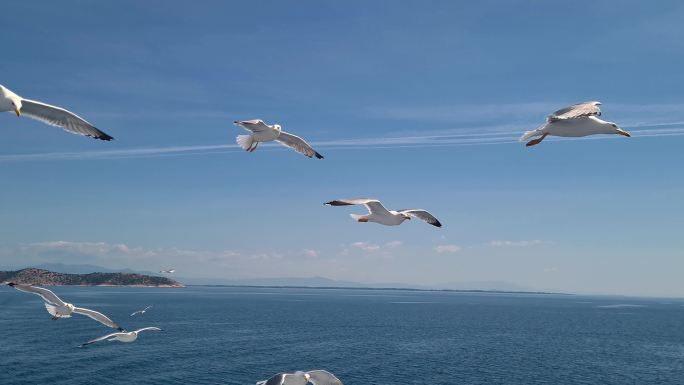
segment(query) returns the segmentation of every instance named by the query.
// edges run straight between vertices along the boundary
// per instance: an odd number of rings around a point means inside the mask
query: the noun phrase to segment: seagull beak
[[[617,129],[617,134],[627,137],[631,137],[631,134],[628,132],[621,129]]]
[[[21,116],[21,112],[19,108],[17,107],[15,107],[14,110],[16,114],[18,117]]]

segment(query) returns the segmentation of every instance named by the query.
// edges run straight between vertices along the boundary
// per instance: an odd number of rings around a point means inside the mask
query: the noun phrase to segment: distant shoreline
[[[256,288],[292,289],[309,289],[348,290],[381,291],[402,291],[425,292],[442,292],[465,293],[508,294],[521,294],[544,295],[562,295],[571,296],[576,295],[569,293],[534,291],[515,291],[472,289],[431,289],[409,288],[383,287],[372,287],[320,286],[307,286],[285,285],[247,285],[225,284],[189,284],[185,287],[233,287]]]

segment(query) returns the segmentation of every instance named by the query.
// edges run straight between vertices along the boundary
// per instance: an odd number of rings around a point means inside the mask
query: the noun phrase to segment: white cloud
[[[494,240],[490,242],[490,246],[499,247],[526,247],[538,245],[545,243],[544,241],[540,240],[519,240],[515,241],[509,240]]]
[[[351,246],[367,252],[371,252],[378,251],[382,248],[379,245],[368,242],[355,242],[351,244]]]
[[[439,245],[434,247],[435,252],[440,253],[438,254],[447,253],[456,253],[462,250],[461,246],[456,245],[452,244],[448,244],[446,245]]]
[[[395,248],[399,247],[403,245],[403,241],[395,240],[396,241],[391,241],[386,243],[384,246],[386,248]]]
[[[313,249],[304,249],[304,255],[308,257],[315,258],[317,258],[319,255],[318,251],[317,251]]]

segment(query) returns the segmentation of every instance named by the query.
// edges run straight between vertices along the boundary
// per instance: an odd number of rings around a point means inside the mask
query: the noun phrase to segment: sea
[[[4,287],[0,288],[0,385],[31,384],[160,384],[253,384],[281,371],[325,369],[335,373],[346,385],[467,384],[684,384],[684,300],[570,295],[476,293],[391,290],[226,287],[193,287],[182,288],[52,287],[67,302],[101,311],[128,330],[155,325],[164,331],[143,333],[134,343],[100,342],[81,348],[79,344],[113,331],[86,317],[78,315],[52,322],[39,297]],[[150,305],[154,306],[143,315],[129,316],[133,312]]]

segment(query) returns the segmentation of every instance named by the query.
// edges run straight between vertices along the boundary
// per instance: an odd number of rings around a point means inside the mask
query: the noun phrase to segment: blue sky
[[[185,276],[239,278],[319,275],[344,280],[425,284],[464,281],[507,281],[534,288],[589,293],[684,296],[683,261],[684,183],[679,176],[684,159],[684,71],[684,5],[679,2],[604,1],[568,2],[536,1],[429,2],[207,1],[195,6],[173,1],[68,2],[67,6],[46,1],[6,3],[0,19],[5,31],[0,82],[20,95],[72,109],[118,140],[107,143],[82,138],[8,113],[0,115],[0,188],[0,265],[14,267],[43,262],[83,263],[152,270],[174,266]],[[617,122],[635,136],[584,140],[548,140],[531,150],[515,140],[524,131],[537,127],[549,112],[577,101],[601,99],[605,119]],[[259,118],[307,138],[326,158],[318,162],[282,148],[263,146],[251,155],[238,150],[233,139],[241,133],[232,120]],[[374,196],[391,208],[421,207],[432,211],[445,225],[440,230],[415,221],[396,227],[354,223],[348,214],[364,212],[362,208],[322,207],[325,200]]]

